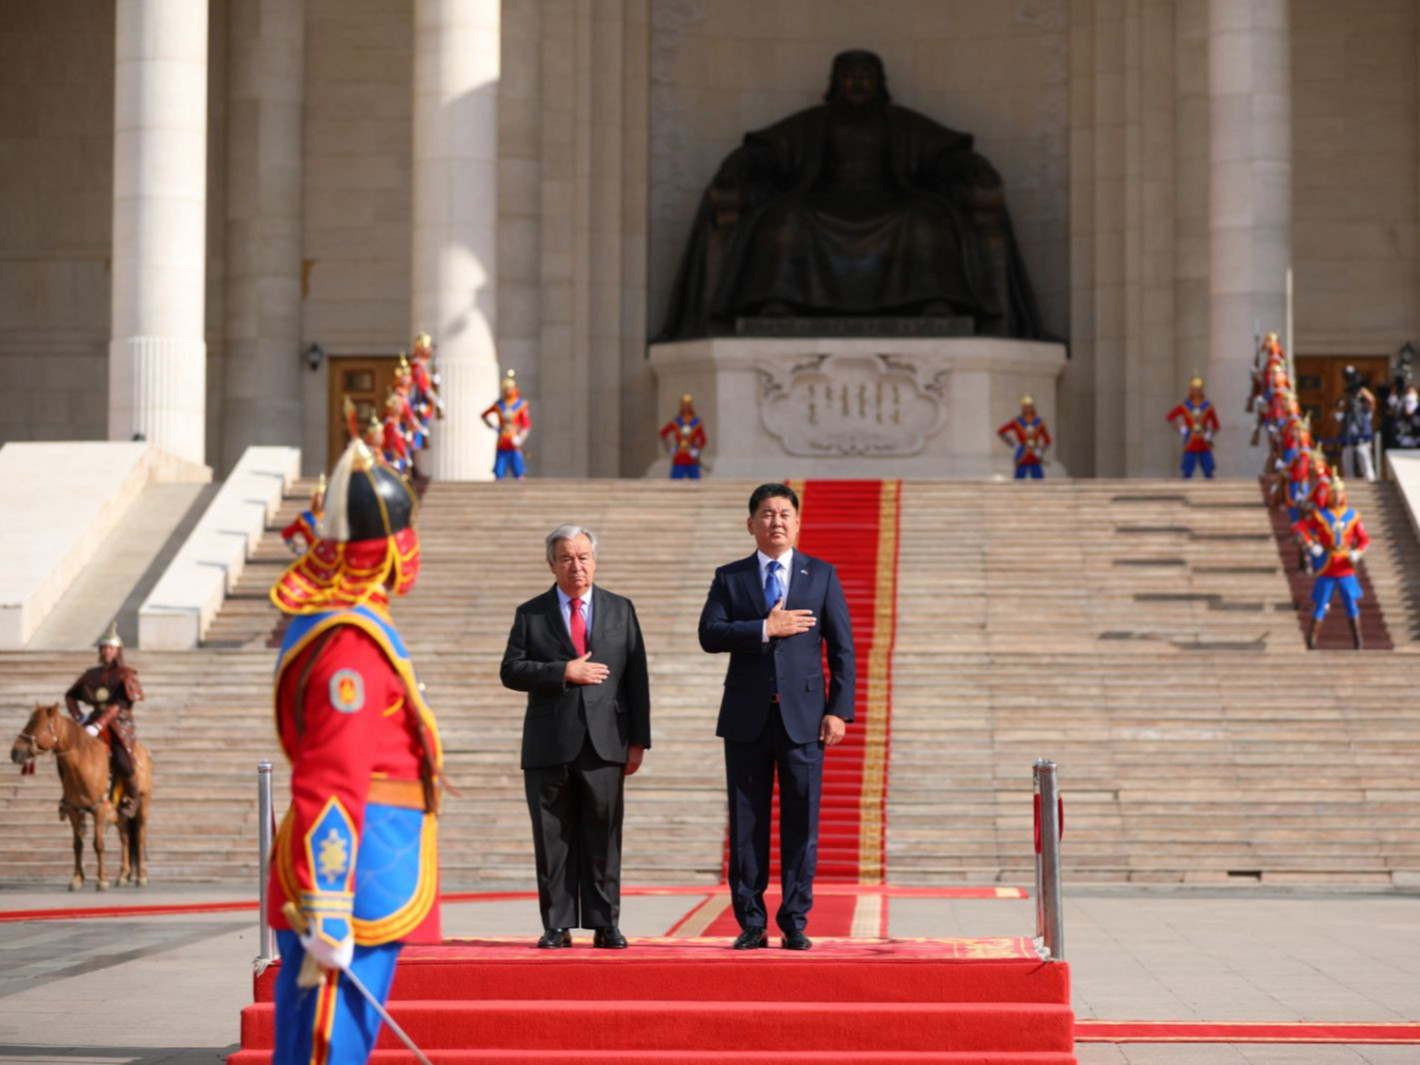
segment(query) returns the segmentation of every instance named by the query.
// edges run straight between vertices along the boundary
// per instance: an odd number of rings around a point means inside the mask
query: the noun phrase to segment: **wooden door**
[[[1297,356],[1295,361],[1297,395],[1304,414],[1310,414],[1313,436],[1324,443],[1328,455],[1339,455],[1339,446],[1328,442],[1339,435],[1340,427],[1333,415],[1337,402],[1345,393],[1344,370],[1346,366],[1355,366],[1363,383],[1374,393],[1388,382],[1390,375],[1390,361],[1388,356]]]
[[[385,400],[392,385],[398,356],[335,356],[329,358],[328,399],[328,448],[325,466],[329,470],[343,451],[349,440],[349,432],[343,410],[343,400],[348,396],[356,406],[358,425],[363,427],[372,415],[383,417]]]

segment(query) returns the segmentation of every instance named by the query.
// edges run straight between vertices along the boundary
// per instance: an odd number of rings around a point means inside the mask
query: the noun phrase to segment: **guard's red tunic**
[[[673,465],[696,465],[699,461],[697,453],[706,446],[707,439],[703,424],[697,416],[685,420],[679,415],[668,422],[660,431],[659,436],[663,442],[670,436],[675,446],[672,461]]]
[[[1015,462],[1017,466],[1040,465],[1043,452],[1053,441],[1042,418],[1038,416],[1028,420],[1022,415],[1013,419],[998,430],[998,435],[1004,438],[1013,436],[1016,443]]]
[[[1191,399],[1186,399],[1170,411],[1166,420],[1173,425],[1180,419],[1188,431],[1185,446],[1185,451],[1197,453],[1212,451],[1211,434],[1219,431],[1219,420],[1211,401],[1205,400],[1195,405]]]
[[[299,545],[300,551],[308,550],[319,538],[317,530],[319,518],[313,511],[307,510],[298,515],[289,525],[282,529],[281,534],[284,542],[290,545],[298,536],[305,542]]]
[[[490,414],[496,416],[499,426],[498,451],[512,451],[520,450],[516,438],[527,433],[531,426],[529,406],[526,400],[520,396],[511,402],[500,399],[484,411],[481,416],[486,421]]]
[[[348,922],[358,944],[440,941],[435,814],[424,811],[425,744],[436,764],[439,757],[437,732],[392,625],[378,605],[296,618],[278,667],[275,692],[277,726],[283,749],[291,762],[291,807],[274,843],[269,913],[274,928],[290,927],[280,909],[286,900],[295,901],[319,929],[338,942]]]
[[[1322,577],[1338,577],[1355,576],[1356,570],[1350,556],[1351,552],[1362,552],[1368,548],[1371,541],[1362,524],[1358,512],[1348,506],[1343,508],[1318,509],[1294,526],[1294,530],[1308,545],[1319,544],[1326,552],[1324,565],[1316,574]]]

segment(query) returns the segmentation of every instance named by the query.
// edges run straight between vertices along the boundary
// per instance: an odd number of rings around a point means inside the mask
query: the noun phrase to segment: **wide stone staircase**
[[[1366,564],[1396,650],[1307,653],[1295,617],[1296,605],[1255,482],[1083,481],[1019,485],[907,481],[902,490],[887,818],[887,876],[892,883],[1030,882],[1030,763],[1040,755],[1058,760],[1065,794],[1065,875],[1076,880],[1327,882],[1389,884],[1420,876],[1420,789],[1405,769],[1420,756],[1419,551],[1391,486],[1352,488],[1376,542]],[[714,567],[753,549],[743,521],[748,482],[546,481],[429,487],[419,516],[425,558],[419,587],[394,610],[444,733],[449,775],[463,796],[449,799],[440,832],[445,887],[530,885],[533,861],[517,756],[523,698],[498,684],[498,664],[514,606],[550,586],[541,537],[563,520],[588,524],[601,537],[598,583],[633,598],[650,649],[654,747],[628,789],[624,879],[629,883],[714,883],[719,876],[725,822],[721,747],[713,734],[725,662],[699,651],[695,626]],[[196,653],[130,652],[149,697],[139,708],[139,732],[156,754],[157,789],[149,848],[152,881],[256,878],[255,764],[265,756],[277,763],[278,803],[284,805],[285,769],[271,727],[270,678],[279,618],[265,592],[289,558],[275,531],[305,505],[306,485],[293,493]],[[54,768],[44,764],[38,776],[0,783],[0,879],[65,883],[70,860],[68,828],[57,821]],[[92,657],[84,653],[0,655],[0,712],[19,729],[35,700],[54,701]]]

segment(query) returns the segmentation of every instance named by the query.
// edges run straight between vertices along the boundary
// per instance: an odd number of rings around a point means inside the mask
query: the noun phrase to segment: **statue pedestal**
[[[792,477],[925,478],[1011,476],[1011,451],[996,437],[996,429],[1019,413],[1020,395],[1030,393],[1047,425],[1055,432],[1056,387],[1067,358],[1064,344],[980,337],[942,338],[847,338],[725,337],[651,345],[649,358],[658,383],[658,410],[663,418],[676,411],[680,394],[690,392],[707,427],[706,473],[719,477],[764,480]],[[1066,474],[1056,461],[1049,462],[1046,476]],[[648,475],[665,475],[664,460],[653,465]]]

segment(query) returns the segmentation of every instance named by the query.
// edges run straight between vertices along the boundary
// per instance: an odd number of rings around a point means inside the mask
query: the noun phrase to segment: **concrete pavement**
[[[1067,891],[1065,935],[1078,1017],[1114,1020],[1307,1021],[1420,1022],[1420,896],[1242,891],[1201,892],[1082,887]],[[6,923],[0,945],[0,1063],[47,1065],[214,1065],[237,1045],[239,1012],[251,997],[250,963],[256,952],[255,913],[219,913],[112,919]],[[1081,1065],[1412,1065],[1420,1059],[1420,1046],[1282,1044],[1082,1044],[1077,1051]],[[1030,900],[893,899],[889,929],[896,936],[988,936],[1029,934],[1035,907]],[[0,890],[0,910],[96,905],[183,903],[251,898],[243,885],[196,885],[182,889],[71,894],[62,891]],[[539,924],[534,901],[506,900],[447,904],[444,927],[450,936],[538,934]],[[693,895],[627,897],[622,928],[630,935],[660,935],[703,897]]]

